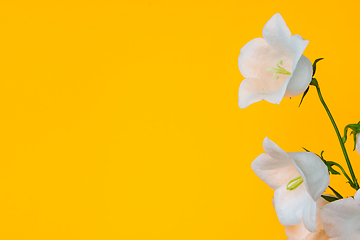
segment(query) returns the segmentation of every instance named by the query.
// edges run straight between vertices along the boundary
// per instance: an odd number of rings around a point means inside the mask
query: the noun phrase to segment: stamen
[[[282,60],[278,60],[276,63],[276,66],[279,68],[268,68],[265,70],[270,71],[275,71],[273,75],[273,76],[277,81],[279,78],[279,77],[275,75],[278,73],[285,75],[291,75],[291,73],[282,67],[281,68],[280,63],[282,66],[283,62]]]
[[[279,64],[283,65],[283,61],[282,60],[278,60],[276,64],[278,68],[283,69],[285,69],[280,66],[279,65]]]
[[[303,183],[303,180],[301,176],[299,176],[289,181],[287,185],[287,190],[294,190],[298,187]]]

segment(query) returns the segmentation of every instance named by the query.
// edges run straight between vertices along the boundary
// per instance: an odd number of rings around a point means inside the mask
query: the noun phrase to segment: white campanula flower
[[[355,195],[354,198],[350,197],[338,200],[330,203],[325,206],[321,209],[321,218],[325,227],[327,234],[337,240],[355,240],[360,239],[360,190],[358,190]]]
[[[319,157],[313,153],[309,152],[299,152],[287,153],[281,149],[273,142],[266,137],[263,142],[264,153],[258,156],[251,164],[252,168],[258,177],[264,181],[268,186],[275,190],[274,195],[274,206],[280,223],[287,226],[300,224],[302,222],[307,229],[312,232],[316,232],[316,217],[317,201],[328,186],[330,180],[327,167]]]
[[[309,59],[302,55],[309,41],[304,39],[299,35],[292,35],[284,20],[281,15],[277,12],[265,25],[262,32],[263,38],[256,38],[249,42],[241,49],[238,61],[238,65],[241,73],[246,79],[241,82],[239,93],[239,101],[238,103],[240,108],[245,108],[253,103],[264,99],[269,102],[279,104],[283,97],[291,97],[296,96],[304,92],[308,86],[312,78],[312,65]]]
[[[285,226],[285,231],[288,238],[288,240],[329,240],[330,238],[326,233],[324,226],[321,220],[320,212],[320,208],[321,208],[327,204],[328,202],[322,198],[319,198],[316,202],[317,207],[316,208],[316,219],[315,223],[316,231],[315,233],[309,231],[305,226],[303,222],[299,224],[291,226]]]

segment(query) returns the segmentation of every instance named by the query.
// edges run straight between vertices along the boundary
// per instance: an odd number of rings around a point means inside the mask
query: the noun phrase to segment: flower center
[[[303,183],[303,178],[300,176],[297,177],[289,181],[287,185],[287,190],[294,190],[298,187]]]
[[[279,77],[275,75],[278,73],[286,75],[291,75],[291,72],[287,71],[287,70],[280,66],[280,64],[283,65],[283,61],[282,60],[278,60],[276,64],[276,66],[279,68],[268,68],[265,70],[270,71],[275,71],[273,75],[273,76],[277,81],[279,78]]]

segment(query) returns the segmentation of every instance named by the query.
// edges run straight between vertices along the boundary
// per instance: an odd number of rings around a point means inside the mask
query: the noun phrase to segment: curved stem
[[[317,91],[319,98],[325,109],[331,121],[336,133],[343,152],[344,156],[350,172],[351,176],[352,177],[354,186],[351,186],[356,190],[360,189],[352,167],[345,147],[341,137],[340,133],[334,120],[323,98],[321,93],[320,88],[316,79],[314,77],[311,83],[312,85],[316,86]]]
[[[345,171],[341,166],[340,164],[339,166],[339,164],[335,162],[330,162],[339,168],[342,172],[343,174],[348,180],[350,184],[353,184],[352,180],[350,178]]]

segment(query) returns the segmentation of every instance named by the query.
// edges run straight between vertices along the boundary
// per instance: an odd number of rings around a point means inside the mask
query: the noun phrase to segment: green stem
[[[340,164],[339,166],[339,164],[335,162],[330,162],[339,168],[342,172],[343,174],[348,180],[351,186],[351,184],[353,184],[352,180],[350,178],[345,171],[341,166]]]
[[[345,147],[341,137],[340,133],[334,120],[322,96],[319,85],[316,79],[314,77],[310,85],[312,85],[316,86],[317,91],[319,98],[325,109],[331,121],[336,133],[343,152],[344,156],[350,172],[351,176],[352,177],[354,186],[351,186],[356,190],[360,189],[352,167]]]

